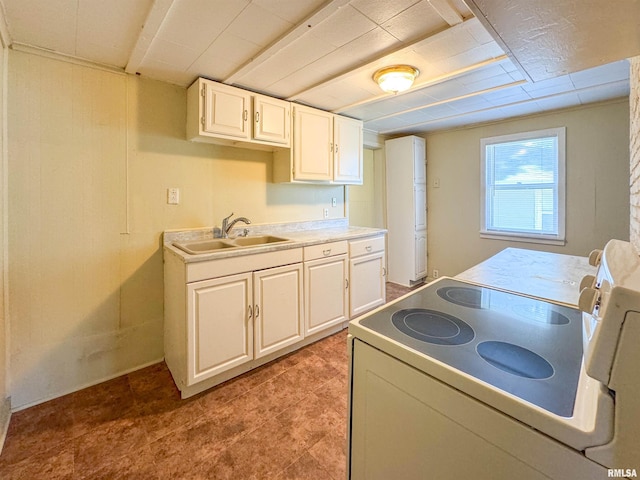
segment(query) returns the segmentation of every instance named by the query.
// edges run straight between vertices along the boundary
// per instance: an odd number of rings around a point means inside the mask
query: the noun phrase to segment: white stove
[[[350,323],[351,365],[350,479],[400,478],[559,479],[605,478],[640,471],[640,380],[634,370],[640,367],[640,283],[640,260],[627,242],[610,241],[603,252],[594,252],[591,260],[600,265],[596,276],[586,276],[581,285],[580,307],[586,314],[564,305],[447,278],[443,278]]]

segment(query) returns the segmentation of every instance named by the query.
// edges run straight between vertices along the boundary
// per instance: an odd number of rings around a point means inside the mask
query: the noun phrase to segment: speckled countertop
[[[357,239],[386,233],[386,229],[352,226],[348,226],[348,219],[338,219],[336,220],[328,220],[278,224],[242,225],[232,231],[230,237],[234,237],[246,227],[249,231],[249,236],[264,235],[272,235],[287,238],[289,242],[237,248],[228,248],[209,253],[195,254],[189,254],[174,246],[173,242],[190,242],[213,239],[213,227],[179,230],[165,231],[163,235],[164,255],[173,254],[186,263],[198,262],[295,248],[336,241]]]
[[[514,292],[551,300],[571,306],[576,306],[578,302],[580,281],[587,274],[595,275],[596,268],[588,264],[587,257],[566,255],[515,248],[508,248],[479,264],[459,274],[455,278]]]

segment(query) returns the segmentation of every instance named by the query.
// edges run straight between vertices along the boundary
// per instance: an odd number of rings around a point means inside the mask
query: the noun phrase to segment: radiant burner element
[[[437,290],[438,296],[454,304],[466,307],[479,309],[482,308],[482,294],[481,290],[467,287],[444,287]]]
[[[451,315],[444,313],[432,310],[417,308],[410,308],[397,311],[393,314],[391,319],[394,326],[399,330],[409,336],[418,340],[433,344],[442,345],[463,345],[473,340],[475,334],[472,328],[465,322]]]
[[[476,349],[481,358],[497,368],[511,374],[526,378],[535,379],[543,379],[550,378],[554,372],[552,365],[542,357],[528,349],[509,343],[497,341],[485,341],[477,345]]]

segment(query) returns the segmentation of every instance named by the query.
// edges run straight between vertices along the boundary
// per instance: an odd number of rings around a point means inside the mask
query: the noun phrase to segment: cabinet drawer
[[[349,252],[351,258],[376,252],[384,251],[385,247],[385,243],[384,236],[379,236],[375,237],[371,237],[360,240],[349,241]]]
[[[303,256],[305,261],[313,260],[348,253],[348,248],[347,241],[339,241],[304,247],[304,252]]]

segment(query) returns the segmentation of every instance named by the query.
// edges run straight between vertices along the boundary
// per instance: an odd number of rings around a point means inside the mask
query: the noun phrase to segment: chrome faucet
[[[233,227],[237,222],[242,222],[250,225],[251,221],[245,217],[238,217],[233,220],[229,223],[229,219],[235,214],[233,213],[227,217],[223,219],[222,224],[222,238],[228,238],[229,233]]]

